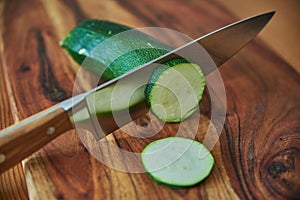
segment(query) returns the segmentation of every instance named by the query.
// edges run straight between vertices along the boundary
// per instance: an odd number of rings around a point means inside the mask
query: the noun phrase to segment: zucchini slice
[[[181,122],[187,118],[197,110],[198,104],[202,97],[204,91],[205,85],[205,78],[199,66],[198,65],[182,61],[182,59],[177,59],[177,62],[172,61],[172,65],[166,65],[162,66],[155,70],[150,81],[145,90],[145,94],[146,104],[155,115],[160,119],[166,122]],[[171,66],[175,63],[180,63],[173,66]]]
[[[181,137],[169,137],[163,139],[157,140],[147,145],[144,149],[141,154],[142,162],[146,172],[157,182],[171,186],[178,187],[185,187],[192,186],[198,183],[207,177],[210,173],[213,167],[214,163],[214,159],[210,152],[204,145],[199,142],[194,140]]]

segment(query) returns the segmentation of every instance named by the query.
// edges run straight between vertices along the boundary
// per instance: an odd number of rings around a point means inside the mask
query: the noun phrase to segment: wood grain
[[[225,147],[224,155],[234,163],[231,167],[226,166],[229,172],[236,172],[231,174],[239,184],[237,187],[241,197],[262,198],[269,198],[273,197],[290,199],[291,198],[299,197],[299,172],[297,171],[299,152],[299,96],[296,91],[299,90],[299,75],[289,66],[282,59],[276,58],[263,47],[260,46],[260,41],[252,43],[244,50],[239,55],[244,62],[249,57],[253,58],[247,64],[254,67],[241,70],[237,67],[235,69],[239,78],[233,77],[231,73],[224,70],[224,76],[235,79],[234,83],[229,82],[227,88],[228,101],[233,103],[228,105],[227,114],[227,122],[225,125],[225,133],[221,139],[226,141],[231,144]],[[227,65],[240,66],[240,62],[233,58]],[[249,85],[246,83],[251,80],[253,87],[251,92],[255,95],[250,95],[248,92]],[[266,55],[262,58],[254,55],[254,52]],[[239,89],[235,86],[237,83],[241,86]],[[258,64],[264,62],[264,67]],[[260,86],[255,85],[260,81]],[[294,85],[290,88],[287,84]],[[290,74],[286,77],[282,74]],[[266,183],[266,179],[272,182]],[[289,163],[290,158],[293,162]],[[291,152],[290,149],[296,150]],[[247,74],[246,78],[243,74]],[[256,95],[260,95],[258,99]],[[235,104],[232,100],[235,99]],[[273,77],[280,77],[277,79]]]
[[[28,194],[22,165],[19,162],[19,164],[3,173],[0,174],[0,200],[13,199],[28,199]],[[6,80],[5,82],[6,77],[3,70],[2,63],[2,59],[0,56],[0,114],[0,130],[12,124],[13,122],[11,107],[10,103],[11,103],[8,93],[6,85]],[[0,24],[0,33],[2,36],[2,17],[3,5],[4,4],[0,3],[0,17],[1,15]],[[0,55],[3,55],[3,46],[1,41],[0,44]]]
[[[1,200],[10,199],[27,199],[28,197],[27,188],[25,183],[25,179],[22,165],[18,163],[18,165],[5,172],[0,174],[0,198]],[[4,77],[2,67],[0,67],[0,92],[1,90],[0,99],[0,107],[1,111],[0,124],[0,128],[2,129],[9,125],[13,123],[10,106],[9,104],[9,100]],[[0,62],[0,66],[2,66],[1,64]]]
[[[23,162],[30,199],[294,199],[299,198],[299,144],[299,105],[300,100],[299,89],[300,76],[293,68],[299,62],[287,62],[287,57],[282,55],[281,51],[274,51],[261,38],[257,38],[244,49],[220,68],[227,94],[227,114],[225,126],[220,139],[212,151],[216,162],[212,174],[201,184],[186,189],[170,188],[157,184],[144,173],[133,174],[115,170],[103,164],[92,157],[75,132],[69,132],[59,137]],[[226,2],[214,1],[188,1],[184,3],[178,0],[161,2],[157,1],[85,1],[81,0],[73,1],[65,0],[61,1],[31,0],[25,2],[14,0],[4,2],[3,29],[3,69],[8,72],[4,83],[9,84],[13,96],[4,95],[5,105],[9,102],[13,110],[4,111],[1,105],[1,113],[12,112],[16,118],[22,119],[40,111],[71,95],[76,70],[80,67],[72,61],[58,45],[58,41],[62,39],[67,32],[80,21],[87,18],[107,19],[134,27],[153,26],[168,27],[182,32],[192,37],[197,37],[241,18],[234,15],[238,13],[226,8]],[[145,116],[102,140],[101,148],[94,150],[110,156],[109,161],[123,166],[136,167],[140,158],[128,158],[112,153],[108,143],[131,152],[139,152],[149,142],[159,138],[176,134],[179,126],[167,125],[157,134],[152,136],[151,127],[155,121],[151,120],[150,116]],[[202,141],[209,122],[209,113],[203,112],[197,132],[196,139]],[[184,128],[187,138],[198,118],[194,116],[187,121]],[[204,109],[210,106],[208,95],[201,104]],[[6,199],[18,199],[16,195],[5,195]],[[81,133],[81,137],[90,137],[89,133]],[[146,140],[136,137],[147,136]],[[127,132],[137,135],[131,137]]]

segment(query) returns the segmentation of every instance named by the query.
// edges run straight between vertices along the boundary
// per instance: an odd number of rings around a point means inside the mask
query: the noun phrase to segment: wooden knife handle
[[[56,106],[44,111],[24,120],[1,131],[0,132],[0,173],[8,169],[21,161],[48,143],[56,137],[65,132],[72,129],[73,127],[70,121],[67,113],[61,108]]]

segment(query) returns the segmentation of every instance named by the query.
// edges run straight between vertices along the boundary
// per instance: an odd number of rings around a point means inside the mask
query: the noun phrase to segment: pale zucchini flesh
[[[171,67],[166,67],[162,70],[157,70],[153,76],[158,77],[150,82],[146,89],[146,101],[148,106],[155,115],[160,119],[166,122],[180,122],[189,117],[196,109],[197,111],[198,104],[202,97],[204,91],[205,85],[205,79],[203,74],[199,66],[195,64],[189,63],[181,63]],[[155,75],[156,72],[159,75]]]
[[[82,122],[90,120],[90,114],[100,116],[111,116],[115,113],[128,110],[130,108],[144,101],[144,92],[145,86],[137,87],[136,83],[134,81],[128,82],[116,85],[112,85],[96,92],[86,97],[86,102],[89,106],[89,110],[86,108],[72,114],[71,120],[75,122]]]
[[[142,152],[141,155],[142,162],[146,172],[157,182],[171,186],[178,187],[185,187],[192,186],[198,183],[206,178],[210,173],[213,167],[214,163],[214,159],[212,155],[209,151],[204,145],[197,141],[191,139],[180,137],[170,137],[158,140],[157,140],[147,145]]]

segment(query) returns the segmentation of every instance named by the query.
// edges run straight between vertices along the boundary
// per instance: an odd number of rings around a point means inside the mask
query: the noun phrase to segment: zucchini
[[[171,186],[178,187],[186,187],[194,185],[198,183],[207,177],[210,173],[213,167],[214,163],[214,159],[212,155],[209,151],[204,145],[197,141],[181,137],[170,137],[158,140],[157,140],[147,145],[143,150],[141,154],[142,163],[146,172],[153,178],[156,182]]]
[[[164,44],[150,36],[126,26],[107,21],[93,20],[85,20],[73,29],[60,44],[76,62],[80,64],[86,69],[99,75],[106,80],[110,80],[117,77],[170,51],[172,48]],[[182,58],[172,58],[163,63],[153,74],[145,90],[139,89],[131,98],[130,102],[122,100],[129,97],[121,97],[128,95],[127,91],[131,91],[136,85],[133,80],[123,87],[123,91],[122,95],[111,95],[114,87],[114,86],[109,87],[99,91],[92,97],[86,99],[96,100],[97,104],[93,107],[97,115],[110,115],[114,112],[128,109],[144,101],[144,94],[146,103],[150,110],[160,119],[166,122],[179,122],[187,118],[196,110],[205,86],[205,79],[199,66],[193,64]],[[88,115],[83,111],[75,118],[80,121],[84,121]],[[110,101],[117,101],[120,103],[112,105]],[[131,31],[129,34],[119,34],[125,31]]]

